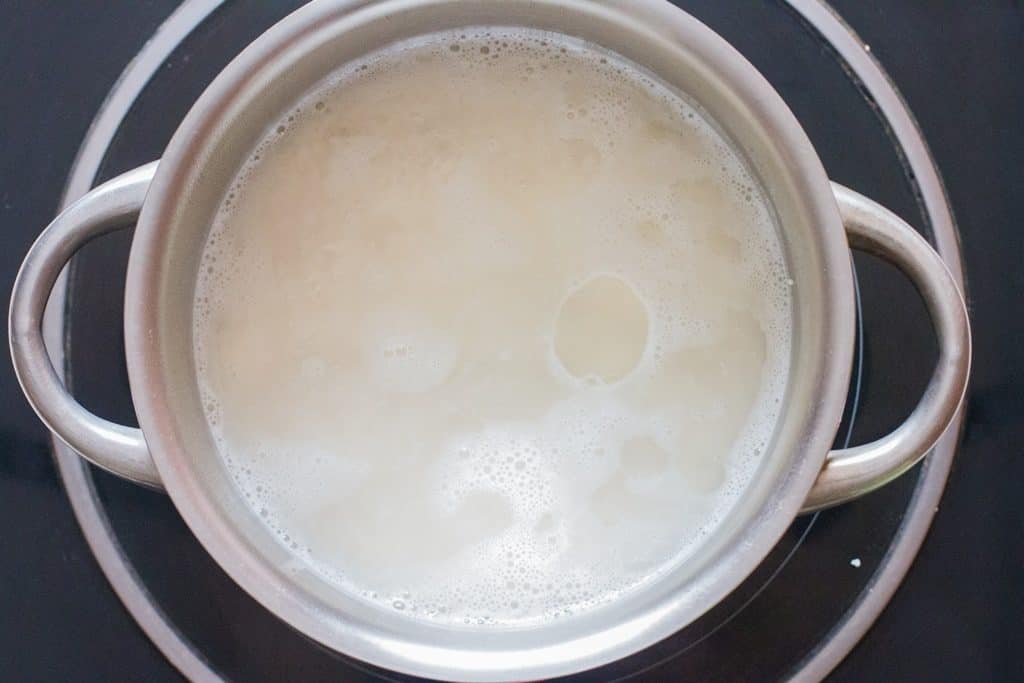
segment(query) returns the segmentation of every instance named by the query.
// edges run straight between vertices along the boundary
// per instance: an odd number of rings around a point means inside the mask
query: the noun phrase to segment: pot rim
[[[168,378],[161,360],[165,352],[159,335],[159,290],[167,282],[165,252],[173,233],[164,226],[186,188],[185,178],[196,163],[200,142],[215,131],[220,113],[255,72],[299,41],[421,7],[451,4],[459,0],[317,0],[295,11],[254,41],[224,69],[192,107],[167,147],[145,202],[131,250],[125,294],[125,346],[133,400],[140,425],[167,492],[193,533],[224,570],[252,596],[296,629],[328,647],[379,666],[419,676],[459,680],[522,680],[568,674],[617,660],[661,640],[692,621],[728,594],[757,566],[796,516],[824,461],[840,419],[848,383],[854,338],[853,289],[848,247],[829,181],[814,148],[787,105],[757,70],[726,41],[696,19],[663,0],[632,0],[627,11],[612,0],[534,0],[532,4],[557,7],[568,12],[602,14],[658,39],[676,41],[731,88],[740,103],[753,110],[786,154],[786,164],[804,209],[820,227],[821,285],[827,304],[821,326],[826,352],[818,359],[820,402],[808,406],[793,468],[777,481],[756,519],[745,527],[726,556],[688,585],[689,591],[647,606],[635,617],[555,644],[515,649],[503,648],[498,630],[491,649],[458,647],[425,638],[416,640],[380,624],[356,623],[284,579],[284,573],[251,547],[211,500],[176,433]],[[499,4],[503,0],[471,0],[480,4]]]

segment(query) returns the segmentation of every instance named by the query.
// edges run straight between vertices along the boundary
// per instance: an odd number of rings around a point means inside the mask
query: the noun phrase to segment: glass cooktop
[[[882,490],[842,507],[797,519],[762,565],[728,598],[690,626],[643,652],[574,679],[599,681],[634,678],[665,680],[775,680],[801,674],[859,607],[870,585],[894,552],[922,473],[919,467]],[[94,481],[96,509],[109,520],[108,534],[149,605],[162,627],[147,629],[171,660],[194,675],[239,680],[263,679],[344,680],[408,679],[327,651],[282,623],[236,586],[194,539],[167,497],[89,467],[84,480],[65,480],[69,488]],[[933,221],[893,126],[847,58],[795,2],[722,3],[718,0],[677,0],[679,4],[725,37],[759,68],[789,104],[809,134],[832,178],[883,203],[923,230]],[[179,8],[177,37],[167,37],[167,54],[131,102],[100,154],[97,182],[157,157],[189,107],[218,71],[251,40],[300,3],[280,0],[273,3],[228,1],[211,11]],[[924,305],[895,269],[869,256],[854,255],[859,286],[859,339],[846,415],[836,444],[862,443],[890,431],[910,412],[926,383],[936,356]],[[124,273],[132,235],[125,230],[93,241],[74,261],[66,307],[66,366],[80,400],[105,417],[134,424],[124,360],[121,322]],[[151,680],[174,678],[170,668],[150,675]],[[918,340],[912,354],[900,345],[906,339]]]

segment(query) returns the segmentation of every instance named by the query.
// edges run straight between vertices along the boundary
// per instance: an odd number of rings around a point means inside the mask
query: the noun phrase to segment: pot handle
[[[831,183],[851,247],[879,256],[901,269],[912,281],[925,301],[938,338],[939,356],[937,365],[921,399],[907,420],[891,433],[868,444],[830,452],[802,510],[808,512],[825,508],[856,498],[885,484],[909,469],[927,453],[947,429],[962,404],[967,385],[971,361],[971,338],[966,305],[957,284],[941,259],[924,238],[895,214],[873,201],[839,184]]]
[[[36,413],[54,434],[89,461],[122,477],[157,488],[161,488],[159,475],[149,452],[141,430],[114,423],[94,415],[77,402],[64,385],[53,366],[46,349],[41,329],[44,310],[57,277],[74,254],[90,239],[131,223],[137,219],[158,163],[152,162],[102,184],[68,207],[47,226],[26,255],[13,287],[9,318],[10,347],[15,371],[24,393]]]

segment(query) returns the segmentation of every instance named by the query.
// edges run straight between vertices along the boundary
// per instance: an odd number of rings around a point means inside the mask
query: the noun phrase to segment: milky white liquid
[[[286,546],[337,587],[417,618],[458,624],[534,624],[597,606],[685,561],[741,495],[773,430],[788,369],[791,297],[776,229],[764,195],[735,153],[693,107],[637,69],[588,45],[540,32],[483,29],[408,42],[344,69],[270,130],[223,203],[204,252],[195,302],[195,351],[207,417],[225,463],[250,505]]]

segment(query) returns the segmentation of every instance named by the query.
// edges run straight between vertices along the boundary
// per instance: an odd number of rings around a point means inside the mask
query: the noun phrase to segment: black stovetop
[[[833,680],[1024,680],[1024,508],[1016,495],[1024,474],[1024,327],[1016,303],[1024,299],[1024,168],[1024,7],[1016,0],[920,3],[909,0],[843,0],[832,3],[886,67],[917,117],[947,185],[962,241],[975,339],[975,366],[963,442],[931,531],[906,580],[868,634],[832,675]],[[175,680],[176,674],[121,606],[83,540],[50,457],[48,436],[20,395],[8,362],[0,365],[3,406],[0,464],[0,675],[10,680]],[[6,96],[0,128],[0,269],[5,297],[30,241],[56,210],[70,165],[94,114],[123,68],[177,3],[170,0],[60,5],[19,0],[0,6],[0,83]],[[96,484],[126,552],[182,630],[217,654],[206,653],[232,678],[252,678],[242,638],[221,637],[211,626],[214,612],[223,611],[285,655],[267,660],[265,678],[345,676],[344,672],[274,625],[251,626],[267,618],[233,589],[189,539],[168,501],[100,474]],[[910,216],[917,210],[895,154],[865,104],[862,124],[855,112],[834,112],[855,129],[833,130],[823,108],[844,106],[848,83],[823,97],[819,82],[838,82],[843,76],[815,44],[798,45],[798,35],[783,53],[749,33],[784,29],[777,0],[729,0],[725,3],[683,2],[742,49],[783,93],[807,127],[831,173]],[[789,582],[719,633],[703,655],[738,663],[713,668],[683,661],[647,672],[659,680],[715,671],[718,678],[771,680],[786,671],[785,649],[825,612],[800,583],[825,581],[840,596],[859,586],[855,573],[814,574],[833,550],[827,540],[845,533],[867,564],[879,563],[913,480],[909,479],[847,511],[822,515],[812,536],[801,521],[786,536],[793,548],[806,538],[813,545],[788,566]],[[858,442],[886,432],[910,409],[933,361],[923,310],[892,270],[858,258],[866,309],[864,395],[853,433]],[[105,177],[155,156],[201,84],[245,37],[235,22],[271,22],[289,3],[239,2],[222,12],[158,73],[117,134],[100,172]],[[122,359],[117,305],[128,237],[124,233],[83,254],[75,279],[80,295],[71,313],[76,391],[85,402],[111,418],[131,419]],[[908,352],[895,344],[907,336],[922,338],[921,347]],[[211,588],[228,596],[223,604],[201,605]],[[595,680],[637,671],[636,667],[591,676]],[[775,554],[789,558],[790,546],[780,545]]]

